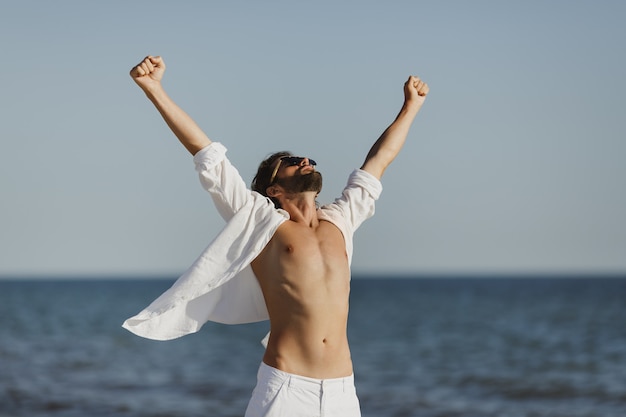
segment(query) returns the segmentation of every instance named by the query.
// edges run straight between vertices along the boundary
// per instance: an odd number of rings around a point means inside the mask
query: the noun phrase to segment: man
[[[174,286],[141,313],[125,322],[124,327],[140,335],[157,339],[168,339],[196,331],[208,320],[230,323],[239,323],[270,318],[270,332],[257,383],[245,416],[361,416],[353,381],[353,369],[347,337],[348,304],[353,231],[374,213],[374,203],[382,189],[379,181],[387,167],[401,150],[413,121],[430,89],[420,78],[411,76],[404,86],[404,103],[398,116],[374,144],[360,169],[353,172],[341,197],[331,204],[318,208],[315,200],[322,187],[321,175],[315,169],[315,161],[306,157],[297,157],[285,152],[274,154],[261,163],[253,182],[252,191],[247,189],[236,171],[229,163],[223,146],[210,140],[191,118],[170,99],[160,83],[166,67],[162,58],[149,56],[131,70],[131,76],[151,100],[175,135],[193,156],[202,184],[211,194],[219,212],[228,222],[224,230]],[[254,286],[262,293],[256,297]]]

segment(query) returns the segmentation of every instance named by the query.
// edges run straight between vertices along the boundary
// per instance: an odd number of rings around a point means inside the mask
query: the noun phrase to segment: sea
[[[357,389],[364,417],[626,417],[626,277],[391,277],[355,276],[352,281],[349,332]],[[121,279],[80,279],[0,280],[0,417],[159,417],[242,416],[255,383],[256,373],[264,351],[260,343],[269,328],[267,323],[231,326],[207,323],[200,332],[172,341],[160,342],[142,339],[121,328],[122,321],[138,312],[174,282],[169,279]]]

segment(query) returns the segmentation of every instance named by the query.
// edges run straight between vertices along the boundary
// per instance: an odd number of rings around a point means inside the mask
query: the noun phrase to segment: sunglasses
[[[301,164],[303,160],[308,159],[308,166],[315,166],[316,162],[312,159],[303,157],[291,156],[280,157],[279,161],[273,171],[269,184],[272,185],[274,182],[276,176],[281,165],[286,166],[296,166]]]

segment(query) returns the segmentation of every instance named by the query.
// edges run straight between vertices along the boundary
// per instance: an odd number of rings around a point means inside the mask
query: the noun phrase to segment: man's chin
[[[284,178],[276,182],[284,188],[289,193],[314,192],[319,193],[322,188],[322,177],[320,173],[316,171],[315,171],[302,175],[288,178]]]

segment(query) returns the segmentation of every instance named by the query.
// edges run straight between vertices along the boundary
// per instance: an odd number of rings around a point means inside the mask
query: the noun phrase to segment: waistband
[[[339,378],[323,379],[317,379],[293,374],[274,368],[261,361],[257,376],[259,381],[269,381],[274,380],[288,383],[288,387],[296,387],[305,390],[318,393],[321,392],[347,392],[354,391],[354,375]]]

